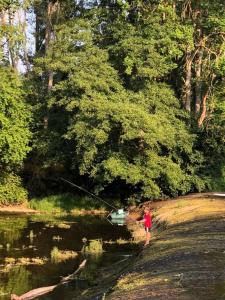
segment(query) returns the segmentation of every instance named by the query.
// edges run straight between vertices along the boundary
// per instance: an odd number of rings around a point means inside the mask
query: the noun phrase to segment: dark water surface
[[[131,235],[125,226],[111,225],[105,218],[89,216],[81,217],[67,217],[32,216],[2,215],[0,217],[0,299],[3,300],[9,299],[10,294],[13,293],[20,295],[36,288],[52,285],[59,283],[61,277],[73,273],[78,267],[81,262],[86,258],[87,264],[80,277],[80,280],[58,289],[51,294],[40,299],[59,299],[63,300],[76,299],[83,299],[80,295],[82,289],[94,283],[100,269],[108,266],[123,259],[127,255],[134,251],[126,245],[112,244],[103,244],[104,253],[94,254],[85,254],[80,252],[83,246],[82,239],[84,236],[88,239],[102,239],[104,242],[110,240],[115,241],[120,238],[125,239],[130,239]],[[71,250],[79,252],[77,257],[63,262],[55,263],[51,261],[51,252],[54,246],[61,250]],[[29,258],[47,258],[46,262],[42,265],[17,265],[11,262],[14,258],[16,263],[20,257]],[[69,228],[58,228],[66,224]]]

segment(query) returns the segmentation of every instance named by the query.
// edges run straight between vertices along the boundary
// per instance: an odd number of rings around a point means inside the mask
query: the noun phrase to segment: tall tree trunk
[[[195,94],[196,94],[195,103],[195,112],[196,116],[199,114],[201,106],[202,96],[202,82],[201,78],[202,72],[202,66],[203,50],[204,49],[200,48],[196,57],[195,67],[196,77]]]
[[[204,96],[202,100],[202,111],[199,119],[198,120],[198,127],[200,128],[202,125],[206,117],[207,113],[207,109],[206,102],[209,94],[209,90],[208,89]]]
[[[53,16],[56,12],[57,16],[59,12],[59,3],[57,0],[54,4],[51,0],[47,5],[46,20],[45,40],[45,54],[47,57],[50,53],[49,54],[50,48],[50,42],[54,39],[53,20]],[[51,92],[54,82],[54,78],[53,71],[49,68],[47,73],[48,79],[48,84],[47,88],[49,93]],[[44,126],[46,130],[48,126],[48,116],[45,117]]]
[[[13,68],[17,73],[18,69],[18,63],[19,59],[17,53],[15,52],[14,45],[13,46],[9,37],[8,42],[9,56],[11,64]],[[9,26],[12,27],[13,27],[15,19],[15,14],[10,12],[9,10]]]
[[[46,18],[46,22],[45,37],[45,53],[47,56],[48,49],[49,51],[49,46],[51,38],[52,28],[51,24],[53,3],[50,1],[47,6]]]
[[[215,81],[216,75],[214,74],[211,75],[211,80],[208,88],[202,100],[202,109],[201,114],[198,120],[198,126],[199,128],[202,127],[203,124],[207,116],[207,100],[211,91],[213,87],[214,79]]]
[[[184,109],[190,112],[191,110],[191,104],[192,86],[191,82],[192,78],[192,60],[193,62],[192,53],[191,51],[188,47],[186,53],[185,73],[184,85],[183,92],[183,105]]]
[[[49,55],[50,47],[50,42],[55,38],[53,26],[53,15],[56,15],[56,20],[58,19],[59,9],[59,3],[57,0],[55,3],[51,2],[48,3],[47,10],[46,22],[45,41],[45,54],[46,56]],[[53,74],[52,70],[49,69],[48,72],[48,91],[50,92],[53,86]]]
[[[2,49],[4,57],[7,58],[8,61],[10,61],[9,44],[9,39],[8,34],[4,34],[3,40],[2,41],[2,45],[3,49]],[[9,15],[7,10],[5,10],[1,12],[1,25],[4,27],[8,27],[8,23]]]
[[[41,11],[40,7],[39,7],[38,3],[34,3],[34,7],[35,21],[35,53],[39,55],[42,48],[41,28],[42,24],[41,19],[42,19],[40,11]]]
[[[52,13],[52,9],[53,3],[50,1],[47,6],[46,17],[45,37],[45,56],[48,56],[50,51],[49,47],[51,39],[52,31],[51,23]],[[47,84],[47,88],[49,94],[52,89],[53,85],[53,72],[49,69],[48,68],[47,75],[48,80]],[[48,115],[48,109],[44,118],[44,129],[48,129],[49,116]]]
[[[28,73],[31,69],[29,58],[28,56],[27,41],[26,28],[27,30],[26,15],[26,9],[24,9],[22,10],[23,16],[24,17],[22,17],[20,22],[21,22],[22,31],[24,39],[23,42],[24,61],[26,68],[26,69]]]

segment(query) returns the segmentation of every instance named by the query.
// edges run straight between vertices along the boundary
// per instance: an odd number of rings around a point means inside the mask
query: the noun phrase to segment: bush
[[[14,174],[2,174],[0,178],[0,205],[12,205],[19,204],[23,203],[27,201],[28,195],[27,191],[22,187],[22,182],[20,177]]]

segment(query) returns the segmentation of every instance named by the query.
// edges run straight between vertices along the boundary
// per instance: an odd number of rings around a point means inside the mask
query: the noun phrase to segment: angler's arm
[[[137,224],[144,223],[145,221],[145,219],[143,219],[139,221],[136,221]]]

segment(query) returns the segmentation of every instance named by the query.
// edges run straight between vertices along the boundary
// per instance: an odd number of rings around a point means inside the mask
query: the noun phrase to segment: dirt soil
[[[154,230],[151,244],[143,250],[135,260],[129,270],[119,278],[111,293],[105,298],[110,300],[126,299],[145,300],[143,299],[182,300],[219,300],[225,299],[225,197],[217,197],[212,194],[198,194],[167,201],[158,202],[153,204],[149,203],[152,208],[154,219],[154,223],[160,225],[159,230]],[[136,238],[143,239],[143,230],[137,225],[129,225]],[[135,219],[138,213],[134,214]]]
[[[24,214],[29,213],[27,214],[33,213],[31,214],[36,213],[40,213],[37,211],[29,208],[25,205],[20,205],[12,206],[8,205],[10,206],[0,206],[0,213],[4,214],[4,213],[8,214],[6,213],[19,214]]]

